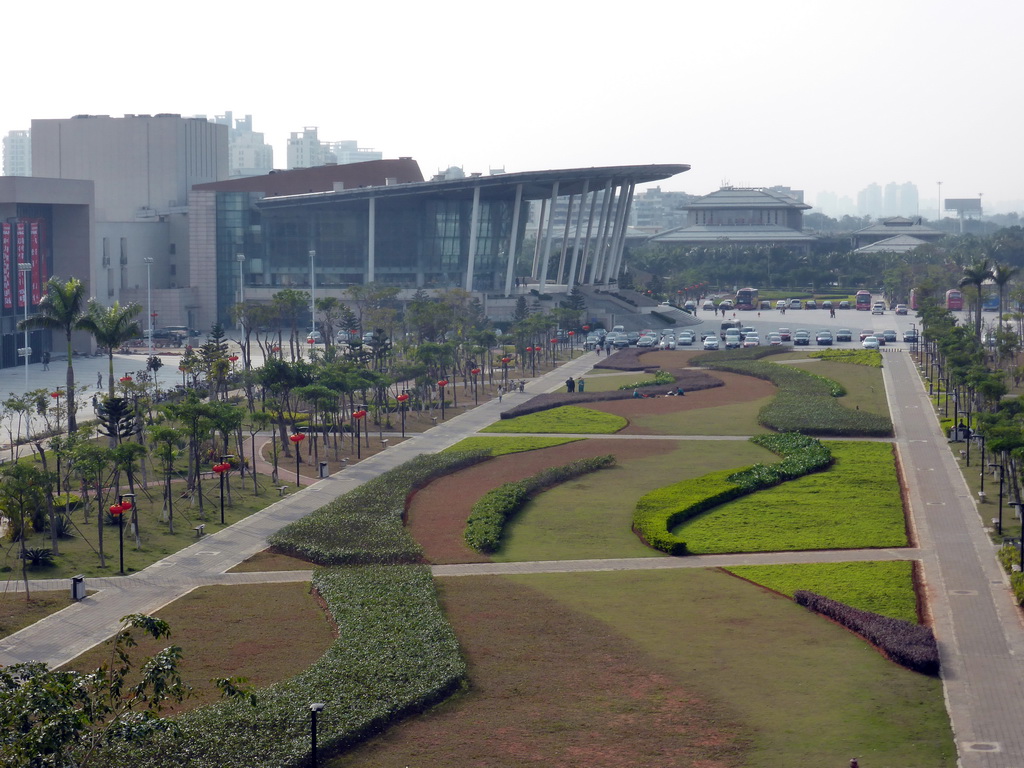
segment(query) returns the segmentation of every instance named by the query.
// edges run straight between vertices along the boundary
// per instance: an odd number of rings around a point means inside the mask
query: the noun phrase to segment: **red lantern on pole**
[[[396,397],[396,399],[399,403],[403,403],[403,404],[409,400],[409,395],[407,394],[401,394]]]
[[[406,403],[409,399],[409,395],[407,393],[403,393],[396,396],[396,401],[400,404],[401,408],[402,430],[402,437],[405,438],[406,416]]]
[[[299,446],[306,436],[304,433],[295,433],[290,436],[289,439],[295,445],[296,467],[296,487],[301,488],[300,475],[300,469],[299,465],[301,460]]]
[[[132,383],[133,379],[130,375],[125,375],[118,380],[123,384]]]
[[[238,361],[240,356],[236,355],[232,355],[228,358],[230,362],[234,363]]]

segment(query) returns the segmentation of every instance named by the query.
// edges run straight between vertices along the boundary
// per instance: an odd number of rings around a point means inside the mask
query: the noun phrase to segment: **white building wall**
[[[32,168],[31,136],[29,131],[10,131],[3,139],[3,176],[32,176]]]

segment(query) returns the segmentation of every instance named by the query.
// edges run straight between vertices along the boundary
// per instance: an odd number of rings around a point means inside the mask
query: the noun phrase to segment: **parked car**
[[[831,332],[826,330],[821,330],[816,335],[815,340],[817,345],[822,346],[831,346],[833,343],[833,336]]]
[[[709,300],[705,300],[702,305],[702,309],[705,311],[714,311],[715,307],[714,301]]]
[[[882,316],[885,312],[885,305],[881,302],[875,302],[872,306],[871,312],[873,315],[877,314]]]
[[[786,300],[782,299],[776,301],[775,308],[779,310],[786,308],[787,304]]]
[[[783,341],[790,341],[792,337],[791,332],[789,328],[780,328],[778,332],[779,335]]]
[[[848,342],[852,341],[852,331],[849,329],[839,329],[835,335],[835,340],[838,342]]]
[[[759,309],[764,310],[771,310],[771,305],[770,301],[764,300],[759,301]]]
[[[833,304],[831,300],[826,300],[822,302],[822,309],[825,309],[830,310],[833,308]]]
[[[729,299],[724,299],[718,305],[719,309],[724,310],[732,310],[734,307],[734,302]]]
[[[724,345],[726,349],[733,349],[742,347],[743,338],[737,329],[731,329],[726,332],[724,338]]]
[[[917,331],[912,329],[903,332],[903,341],[907,343],[917,343],[918,339]]]
[[[882,335],[886,343],[896,343],[898,339],[897,332],[894,330],[888,329],[882,331]]]
[[[887,345],[884,337],[881,333],[876,331],[873,335],[874,335],[880,347]]]
[[[806,330],[797,330],[792,336],[794,345],[807,346],[810,344],[811,333]]]
[[[307,343],[311,342],[314,343],[322,343],[322,336],[321,332],[313,330],[308,333],[306,339]]]
[[[684,302],[683,309],[691,313],[696,311],[697,306],[696,301],[692,300],[688,300]]]
[[[635,331],[626,332],[626,337],[628,344],[633,345],[637,344],[640,338],[640,333]]]
[[[895,315],[908,315],[908,308],[906,304],[897,304],[895,308]]]
[[[859,340],[863,342],[867,337],[874,335],[874,331],[870,329],[865,329],[860,332],[859,336]]]
[[[704,350],[709,351],[719,350],[719,342],[717,338],[713,336],[709,336],[703,341],[703,346]]]
[[[878,339],[874,336],[868,336],[862,340],[861,344],[864,349],[879,349],[879,344]]]
[[[851,305],[849,301],[847,300],[843,300],[839,302],[838,307],[840,309],[850,309]]]
[[[769,333],[767,337],[767,341],[770,346],[780,346],[783,344],[783,340],[780,334],[776,333]]]
[[[742,346],[745,348],[757,347],[760,346],[760,341],[759,336],[755,333],[750,333],[743,337]]]
[[[691,346],[694,341],[694,334],[690,331],[682,331],[679,335],[677,340],[677,344],[681,344],[687,346]]]
[[[803,302],[798,299],[793,299],[789,301],[789,309],[794,309],[798,310],[803,308]]]
[[[817,302],[813,299],[809,299],[804,303],[804,308],[810,310],[817,309]]]
[[[649,335],[645,335],[640,337],[637,341],[636,346],[639,348],[650,348],[655,346],[657,342],[654,336]]]

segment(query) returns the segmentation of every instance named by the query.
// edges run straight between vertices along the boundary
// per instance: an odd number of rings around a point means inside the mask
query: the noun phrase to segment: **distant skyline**
[[[801,188],[811,205],[823,191],[852,198],[869,183],[914,182],[920,193],[921,216],[933,216],[937,182],[942,181],[942,197],[982,197],[986,212],[1024,211],[1024,155],[1019,148],[1023,106],[1013,96],[1012,80],[1024,67],[1024,53],[1016,38],[1024,20],[1024,4],[982,0],[969,6],[950,0],[837,0],[828,4],[799,0],[782,6],[747,0],[667,6],[641,2],[626,6],[528,0],[501,6],[446,0],[427,5],[399,0],[386,6],[340,5],[319,0],[268,10],[192,0],[161,7],[116,1],[89,5],[57,0],[48,4],[16,8],[17,29],[43,32],[8,36],[6,58],[18,76],[0,114],[0,133],[30,128],[31,120],[89,114],[161,113],[253,115],[254,126],[274,147],[275,167],[284,168],[288,134],[316,125],[323,140],[353,139],[390,157],[412,156],[427,176],[452,165],[486,173],[490,167],[515,171],[640,163],[687,163],[693,170],[661,184],[661,188],[705,195],[723,184]]]

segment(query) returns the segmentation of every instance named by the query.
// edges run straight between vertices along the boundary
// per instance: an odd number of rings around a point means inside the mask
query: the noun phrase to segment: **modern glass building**
[[[347,287],[375,282],[411,289],[462,289],[479,294],[510,295],[516,278],[533,278],[543,291],[547,284],[604,284],[617,280],[635,184],[665,179],[690,169],[687,165],[623,166],[516,173],[423,181],[414,160],[404,158],[340,166],[330,166],[196,186],[190,199],[192,285],[201,292],[200,305],[216,314],[200,317],[200,328],[215,320],[227,321],[231,305],[242,299],[267,300],[281,288],[315,289],[317,296],[335,294],[343,298]],[[540,222],[529,274],[515,275],[516,257],[522,248],[529,203],[537,201],[541,204]],[[282,177],[307,173],[310,191],[294,193],[284,187]],[[556,221],[545,212],[567,201],[568,214]],[[362,176],[346,178],[347,169]],[[302,189],[297,176],[292,188]]]

